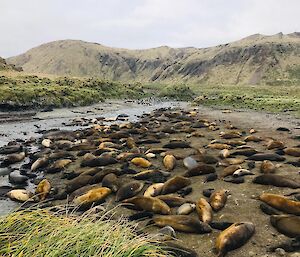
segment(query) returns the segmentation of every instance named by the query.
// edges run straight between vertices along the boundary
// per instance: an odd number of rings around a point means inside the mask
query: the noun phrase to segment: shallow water
[[[41,136],[37,130],[62,129],[74,130],[80,128],[77,126],[66,126],[62,123],[68,123],[71,119],[83,117],[87,117],[91,118],[100,116],[108,118],[111,117],[115,117],[120,114],[127,114],[130,121],[136,120],[141,115],[144,113],[148,113],[155,109],[170,107],[179,107],[184,108],[188,106],[188,102],[160,101],[135,102],[113,101],[108,101],[103,103],[97,104],[91,106],[70,108],[55,109],[51,112],[40,112],[35,115],[32,120],[27,120],[20,122],[12,122],[0,124],[0,147],[16,139],[27,139],[34,136],[36,138]],[[8,199],[0,199],[0,215],[6,214],[21,205]],[[8,181],[8,175],[4,176],[0,176],[0,186],[7,185],[11,185]]]

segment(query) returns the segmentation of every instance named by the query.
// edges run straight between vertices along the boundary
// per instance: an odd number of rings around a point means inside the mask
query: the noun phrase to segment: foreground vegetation
[[[200,104],[208,106],[228,107],[260,110],[277,113],[280,112],[288,112],[300,118],[300,85],[264,85],[246,86],[234,85],[202,86],[193,86],[192,88],[198,96],[194,101],[196,104]]]
[[[27,210],[12,213],[0,218],[0,256],[11,256],[34,257],[46,256],[51,257],[92,256],[118,257],[122,256],[127,257],[158,256],[166,256],[166,253],[156,244],[151,239],[144,235],[137,235],[135,227],[130,223],[121,220],[117,221],[109,219],[105,221],[106,216],[76,216],[69,214],[53,213],[48,210]]]

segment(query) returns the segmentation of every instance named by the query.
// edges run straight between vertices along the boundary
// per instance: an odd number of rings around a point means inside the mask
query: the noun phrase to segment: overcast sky
[[[46,42],[63,39],[79,39],[116,47],[133,48],[147,48],[165,45],[176,47],[184,47],[188,46],[205,47],[230,42],[255,33],[274,34],[279,32],[288,33],[300,30],[300,0],[105,0],[0,0],[0,56],[7,57],[19,54],[31,48]]]

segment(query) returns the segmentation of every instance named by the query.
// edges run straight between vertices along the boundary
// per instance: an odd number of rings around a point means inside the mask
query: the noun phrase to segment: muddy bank
[[[135,133],[125,126],[121,130],[120,126],[103,127],[98,123],[98,131],[83,130],[88,134],[83,133],[80,139],[88,139],[92,131],[95,135],[92,140],[99,140],[103,138],[110,139],[110,132],[116,136],[120,131],[126,133],[121,136],[127,138],[129,131],[142,156],[147,150],[155,148],[164,148],[163,152],[176,156],[176,167],[170,171],[169,176],[183,175],[187,170],[183,163],[184,157],[191,156],[201,163],[201,151],[218,159],[218,163],[227,161],[219,157],[220,150],[208,147],[212,140],[221,140],[224,144],[230,142],[222,138],[220,132],[238,131],[237,140],[249,141],[241,144],[246,145],[259,152],[275,153],[278,149],[267,150],[266,146],[269,138],[282,141],[285,147],[293,147],[299,145],[299,140],[293,138],[299,135],[299,121],[289,117],[251,112],[227,112],[201,107],[196,108],[196,112],[185,112],[190,107],[178,105],[179,109],[164,112],[160,111],[142,117],[133,127],[139,129]],[[245,177],[243,183],[237,184],[230,183],[221,179],[205,182],[205,176],[190,177],[192,192],[184,197],[185,200],[196,202],[203,196],[203,190],[211,188],[215,190],[225,189],[230,192],[224,208],[218,212],[213,212],[213,221],[234,222],[252,222],[256,228],[255,234],[245,246],[229,253],[228,256],[280,256],[276,253],[268,253],[269,249],[287,241],[287,237],[279,233],[271,226],[269,217],[260,210],[257,196],[265,192],[283,195],[299,191],[288,187],[282,188],[270,185],[261,185],[252,183],[253,178],[261,174],[260,168],[261,162],[256,160],[254,168],[250,170],[253,174]],[[196,251],[199,256],[215,256],[213,249],[216,238],[220,232],[214,229],[211,233],[203,234],[190,234],[177,232],[178,242],[187,247]],[[58,191],[63,191],[71,179],[82,174],[87,168],[82,167],[83,158],[78,149],[71,152],[76,156],[75,160],[60,173],[54,174],[46,174],[47,178]],[[284,155],[285,162],[276,162],[277,166],[276,174],[299,181],[299,169],[287,163],[289,161],[296,161],[300,158]],[[129,162],[127,171],[117,175],[123,183],[130,181],[134,178],[134,173],[145,170]],[[108,152],[114,153],[127,152],[131,151],[128,145],[121,144],[119,140],[114,140]],[[163,156],[156,154],[154,158],[148,157],[152,167],[167,171],[163,165]],[[180,140],[186,143],[190,147],[172,150],[164,145],[169,144],[173,140]],[[137,212],[120,206],[116,209],[117,215],[126,217]],[[115,202],[115,194],[111,194],[106,200],[104,206],[110,208],[114,207],[119,203]],[[124,170],[123,166],[127,162],[121,159],[115,164],[109,165],[110,170]],[[234,159],[241,159],[242,168],[249,168],[250,161],[244,156],[230,156]],[[255,137],[260,138],[257,142],[244,139],[249,135],[252,128],[256,130]],[[222,173],[224,165],[215,163],[211,164],[218,175]],[[108,117],[130,112],[123,109],[116,112],[109,113]],[[157,233],[157,227],[153,226],[147,228],[148,232]],[[138,106],[135,113],[145,111],[144,107]],[[230,152],[237,151],[237,146],[231,144]],[[144,191],[151,183],[144,181],[148,185],[138,194],[142,195]],[[171,207],[171,213],[176,214],[177,207]],[[195,211],[188,216],[199,218]],[[295,253],[284,253],[284,256],[296,256]],[[66,200],[60,200],[54,203],[66,203]],[[87,151],[96,155],[95,149]],[[40,147],[40,145],[35,143],[32,145]],[[62,174],[67,175],[62,180]],[[68,127],[73,130],[77,127]],[[93,120],[89,120],[90,126]],[[133,115],[133,119],[138,118]]]
[[[2,113],[4,119],[0,121],[0,147],[5,145],[14,140],[21,142],[30,138],[37,138],[41,137],[43,131],[54,129],[59,129],[74,130],[80,128],[77,126],[69,126],[70,120],[76,118],[87,117],[91,118],[96,117],[110,117],[114,118],[121,114],[126,113],[131,121],[137,120],[138,116],[144,113],[149,112],[157,108],[166,107],[174,107],[178,106],[184,108],[190,104],[183,102],[163,102],[158,100],[122,101],[113,100],[91,106],[68,108],[63,108],[55,109],[50,112],[21,112],[17,113],[13,112],[6,113]],[[0,198],[0,216],[21,205],[6,198]],[[8,175],[0,176],[0,186],[12,186],[8,181]],[[14,169],[18,169],[20,166],[19,164],[12,167]],[[28,150],[34,151],[37,149],[33,148]],[[29,188],[32,188],[32,184],[30,184]],[[0,155],[2,159],[4,156]]]

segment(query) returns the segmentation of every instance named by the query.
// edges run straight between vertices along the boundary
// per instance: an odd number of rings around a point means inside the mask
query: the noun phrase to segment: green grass
[[[48,210],[40,210],[33,210],[17,211],[0,218],[0,256],[23,257],[38,257],[42,256],[53,257],[89,256],[122,257],[138,257],[147,256],[155,257],[166,256],[167,253],[162,250],[155,241],[145,235],[137,235],[135,226],[131,223],[120,220],[104,219],[105,216],[93,215],[77,216],[65,213],[53,213]]]
[[[147,95],[143,90],[142,86],[138,83],[125,83],[113,82],[97,79],[86,79],[64,78],[55,79],[43,78],[35,76],[22,76],[14,77],[0,76],[0,103],[7,103],[12,106],[18,107],[36,108],[49,106],[54,107],[60,107],[83,106],[103,101],[108,98],[127,99],[147,97]]]
[[[251,85],[247,86],[235,85],[203,86],[198,86],[194,85],[192,88],[198,96],[194,101],[196,104],[200,104],[208,106],[228,107],[261,110],[276,113],[290,111],[288,112],[300,118],[300,85],[280,85],[276,86],[272,85]]]

